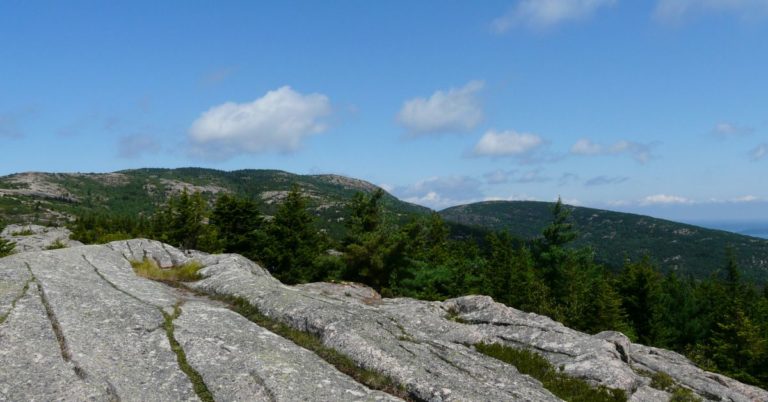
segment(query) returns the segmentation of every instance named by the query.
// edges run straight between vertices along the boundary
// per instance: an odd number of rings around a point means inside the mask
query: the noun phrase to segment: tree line
[[[356,194],[347,207],[346,234],[342,239],[332,239],[316,226],[316,217],[308,210],[308,200],[295,186],[282,200],[274,216],[263,216],[259,203],[251,199],[223,194],[210,204],[200,193],[174,195],[150,217],[124,217],[105,215],[83,215],[73,225],[73,238],[90,244],[137,237],[150,237],[184,249],[238,253],[259,263],[286,284],[320,281],[355,281],[373,287],[383,295],[438,300],[470,294],[485,294],[511,307],[548,316],[578,330],[594,333],[606,330],[619,330],[636,342],[680,351],[706,370],[720,372],[748,383],[768,388],[768,288],[743,282],[732,250],[722,269],[704,280],[661,273],[649,258],[627,262],[617,273],[596,262],[594,250],[571,246],[577,235],[568,210],[559,200],[552,208],[552,220],[535,239],[518,239],[505,232],[493,232],[480,242],[474,238],[457,238],[436,212],[399,225],[386,218],[382,206],[383,191]]]

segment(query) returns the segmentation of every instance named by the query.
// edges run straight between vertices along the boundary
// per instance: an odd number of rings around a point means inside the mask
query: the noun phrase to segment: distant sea
[[[728,231],[739,234],[768,239],[768,222],[764,221],[689,221],[688,223],[699,226]]]

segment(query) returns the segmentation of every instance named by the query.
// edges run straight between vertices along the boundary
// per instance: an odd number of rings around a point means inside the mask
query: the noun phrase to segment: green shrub
[[[526,374],[542,382],[544,387],[558,397],[566,401],[593,402],[623,402],[627,400],[624,390],[613,389],[602,386],[595,387],[583,380],[570,377],[556,369],[545,359],[541,356],[528,350],[512,348],[498,344],[481,344],[474,345],[477,351],[484,354],[515,366],[519,372]]]
[[[9,255],[13,253],[15,248],[15,243],[7,240],[3,238],[0,238],[0,257],[4,257]]]
[[[12,236],[28,236],[33,235],[36,233],[30,229],[32,228],[26,228],[19,231],[12,232],[11,235]]]
[[[67,246],[60,240],[56,240],[56,241],[45,248],[47,250],[52,250],[66,248]]]
[[[134,272],[138,275],[149,279],[166,282],[182,282],[195,281],[201,279],[198,272],[203,266],[199,262],[194,260],[180,266],[168,268],[160,268],[154,260],[146,258],[142,261],[131,261]]]

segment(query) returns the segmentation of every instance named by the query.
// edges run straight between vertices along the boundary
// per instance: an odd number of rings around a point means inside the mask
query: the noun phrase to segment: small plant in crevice
[[[650,373],[649,371],[637,370],[639,374],[651,379],[650,387],[667,392],[671,394],[670,402],[693,402],[702,401],[690,389],[680,386],[672,377],[665,373],[661,372]]]
[[[583,380],[570,377],[555,368],[543,357],[528,350],[514,348],[498,344],[489,344],[482,343],[473,345],[478,352],[515,366],[520,373],[526,374],[540,381],[544,387],[558,397],[566,401],[603,402],[625,402],[628,398],[623,390],[609,388],[602,386],[595,387]]]
[[[60,239],[57,240],[45,248],[47,250],[52,250],[65,248],[67,247],[65,243]]]
[[[130,261],[134,271],[137,275],[150,279],[170,283],[195,281],[201,279],[198,271],[204,267],[198,261],[192,260],[180,266],[176,266],[169,268],[162,268],[153,260],[145,257],[143,261]]]
[[[30,236],[35,234],[35,232],[30,228],[26,228],[19,231],[16,231],[11,233],[11,236]]]
[[[164,326],[169,343],[172,351],[176,354],[179,367],[187,376],[191,382],[195,392],[202,402],[214,402],[213,396],[205,384],[201,374],[194,369],[188,362],[184,350],[175,338],[174,333],[175,328],[173,322],[181,313],[180,305],[176,304],[172,315],[160,310],[164,318]]]

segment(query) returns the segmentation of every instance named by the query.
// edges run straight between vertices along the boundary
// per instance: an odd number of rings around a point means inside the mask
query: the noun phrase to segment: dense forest
[[[198,193],[181,192],[150,216],[122,216],[111,214],[85,214],[72,223],[73,238],[90,244],[137,237],[154,238],[185,249],[239,253],[265,266],[277,279],[290,284],[318,281],[355,281],[371,286],[385,296],[401,296],[437,300],[468,294],[488,294],[498,301],[522,310],[547,315],[570,327],[590,333],[613,329],[624,333],[634,341],[681,352],[706,370],[719,372],[751,384],[768,388],[768,289],[743,281],[733,249],[728,249],[721,270],[703,279],[661,273],[650,255],[636,260],[626,260],[618,274],[597,263],[593,249],[573,246],[579,235],[568,209],[559,201],[551,206],[551,220],[534,238],[515,238],[506,231],[494,232],[481,239],[476,236],[452,236],[449,227],[437,213],[415,217],[405,224],[390,218],[382,212],[383,190],[356,194],[348,205],[344,236],[337,241],[317,227],[315,215],[308,210],[308,200],[295,185],[270,216],[265,216],[262,204],[249,198],[224,194],[211,203]]]

